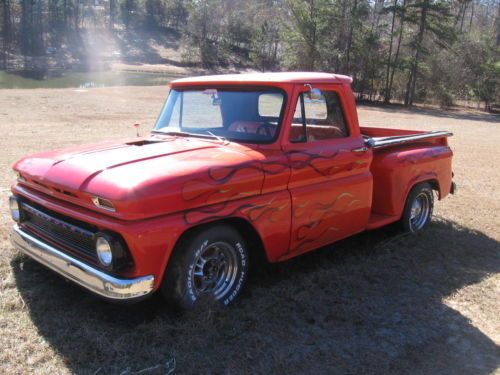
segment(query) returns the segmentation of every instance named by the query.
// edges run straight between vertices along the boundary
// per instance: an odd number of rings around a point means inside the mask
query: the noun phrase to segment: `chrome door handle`
[[[352,149],[351,152],[356,153],[363,153],[368,151],[370,149],[367,147],[363,146],[363,147]]]

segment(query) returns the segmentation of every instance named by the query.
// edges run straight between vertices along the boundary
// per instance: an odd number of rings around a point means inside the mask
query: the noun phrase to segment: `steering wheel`
[[[271,138],[272,136],[272,134],[271,129],[275,127],[271,124],[266,122],[266,123],[261,124],[257,129],[256,132],[258,135],[262,135]],[[264,132],[264,134],[261,133]]]

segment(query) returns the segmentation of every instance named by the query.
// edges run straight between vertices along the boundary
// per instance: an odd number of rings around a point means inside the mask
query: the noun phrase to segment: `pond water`
[[[0,89],[15,89],[56,88],[78,88],[101,87],[130,85],[135,86],[142,86],[163,85],[173,80],[182,77],[178,75],[153,73],[133,72],[124,71],[120,72],[115,71],[97,72],[66,72],[61,75],[50,77],[47,79],[36,79],[28,78],[15,74],[0,71]]]

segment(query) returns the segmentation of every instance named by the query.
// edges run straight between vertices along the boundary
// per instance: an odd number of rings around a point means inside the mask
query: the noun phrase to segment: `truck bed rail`
[[[421,140],[426,139],[441,137],[448,137],[453,136],[453,133],[446,131],[433,131],[425,133],[404,135],[399,136],[377,137],[366,137],[365,141],[368,146],[372,148],[380,148],[385,147],[392,146],[404,143],[408,143]]]

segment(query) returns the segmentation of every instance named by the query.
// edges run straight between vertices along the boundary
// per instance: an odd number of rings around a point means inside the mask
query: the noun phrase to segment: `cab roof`
[[[216,75],[200,76],[178,79],[171,82],[171,86],[192,86],[208,84],[246,84],[285,83],[344,83],[351,84],[352,78],[348,76],[335,74],[315,72],[273,72],[271,73],[254,73],[236,74]]]

